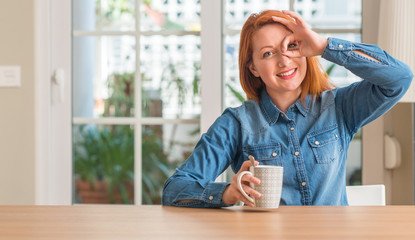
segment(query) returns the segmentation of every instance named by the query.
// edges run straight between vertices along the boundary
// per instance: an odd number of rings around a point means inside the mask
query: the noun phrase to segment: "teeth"
[[[289,71],[281,74],[277,74],[277,76],[281,76],[282,77],[291,75],[295,70],[296,69],[293,69]]]

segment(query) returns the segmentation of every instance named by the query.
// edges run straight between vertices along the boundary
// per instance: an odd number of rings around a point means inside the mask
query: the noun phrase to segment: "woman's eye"
[[[269,52],[265,52],[263,55],[263,59],[264,58],[268,57],[272,55],[272,52],[268,51]]]
[[[293,49],[297,48],[298,44],[295,42],[288,44],[288,49]]]

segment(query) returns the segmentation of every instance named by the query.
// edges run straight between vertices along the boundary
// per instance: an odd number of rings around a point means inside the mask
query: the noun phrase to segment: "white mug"
[[[280,202],[282,189],[283,175],[283,167],[281,166],[259,165],[254,167],[250,167],[250,171],[244,171],[239,174],[237,179],[238,187],[240,191],[247,199],[253,203],[256,208],[265,208],[269,209],[274,208],[278,208]],[[261,194],[261,198],[252,198],[243,190],[241,181],[242,177],[246,174],[250,174],[261,180],[259,185],[251,183],[250,186]]]

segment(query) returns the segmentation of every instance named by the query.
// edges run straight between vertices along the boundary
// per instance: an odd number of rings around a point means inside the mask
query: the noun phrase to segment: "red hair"
[[[280,24],[272,20],[272,16],[282,17],[291,21],[295,22],[292,18],[276,10],[268,10],[257,14],[253,14],[248,18],[243,27],[241,33],[239,51],[239,72],[241,85],[246,94],[248,99],[258,101],[261,90],[265,87],[265,85],[260,77],[255,77],[249,69],[249,65],[252,64],[253,47],[252,44],[254,35],[262,26],[269,24]],[[324,70],[316,57],[306,57],[307,67],[306,74],[301,86],[301,92],[300,99],[305,100],[306,96],[310,95],[314,97],[318,97],[325,91],[334,87],[329,81],[327,73]]]

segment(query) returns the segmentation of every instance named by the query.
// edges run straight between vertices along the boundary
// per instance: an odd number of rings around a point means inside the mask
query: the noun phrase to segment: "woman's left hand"
[[[311,29],[305,22],[300,15],[294,12],[284,10],[283,13],[293,18],[295,22],[276,16],[272,17],[274,21],[282,24],[288,28],[292,33],[283,40],[283,49],[281,49],[282,53],[283,54],[289,57],[308,57],[320,55],[323,53],[324,49],[328,43],[328,39],[323,37],[317,33],[311,30]]]

